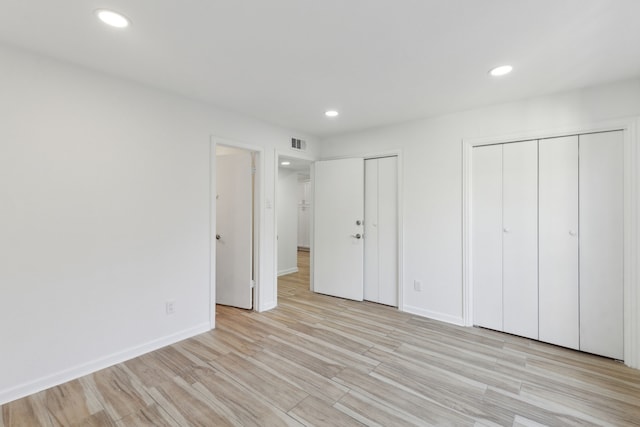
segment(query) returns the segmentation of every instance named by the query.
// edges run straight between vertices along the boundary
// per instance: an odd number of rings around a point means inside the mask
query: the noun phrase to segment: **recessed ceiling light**
[[[513,69],[513,67],[509,65],[503,65],[494,68],[489,71],[489,74],[495,77],[503,76],[510,73]]]
[[[287,166],[291,164],[289,161],[282,161],[281,164],[283,166]]]
[[[124,28],[130,26],[130,21],[123,15],[113,11],[102,9],[100,9],[95,11],[96,16],[104,23],[111,26],[118,28]]]
[[[333,110],[329,110],[325,112],[325,116],[330,117],[337,117],[339,115],[338,111]]]

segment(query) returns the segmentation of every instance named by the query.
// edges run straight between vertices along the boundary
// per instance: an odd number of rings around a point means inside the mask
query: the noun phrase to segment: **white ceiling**
[[[640,0],[173,0],[0,0],[0,41],[206,101],[217,106],[320,137],[521,98],[640,76]],[[94,18],[93,10],[105,7],[125,13],[134,23],[126,30],[109,29]],[[488,69],[507,62],[516,68],[510,76],[496,80],[487,76]],[[323,114],[328,107],[340,110],[340,117],[328,120]]]

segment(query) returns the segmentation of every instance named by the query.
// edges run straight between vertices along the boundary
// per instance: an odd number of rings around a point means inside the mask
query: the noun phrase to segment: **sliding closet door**
[[[378,221],[377,225],[379,265],[379,303],[394,306],[398,305],[398,230],[398,220],[397,216],[398,208],[398,184],[397,157],[378,158]]]
[[[473,312],[474,324],[480,326],[501,331],[503,327],[502,307],[502,145],[473,147],[472,168],[472,263],[474,308]]]
[[[398,306],[398,290],[397,279],[398,275],[397,262],[398,257],[397,208],[397,156],[365,160],[365,194],[364,251],[364,299],[370,301],[393,306]]]
[[[580,350],[619,359],[623,358],[623,189],[623,131],[581,135],[579,144],[580,156],[580,317]]]
[[[503,317],[504,331],[529,338],[538,339],[538,169],[537,155],[538,147],[537,140],[506,144],[503,147]]]
[[[575,349],[579,349],[579,333],[578,220],[578,136],[541,140],[539,144],[539,340]]]

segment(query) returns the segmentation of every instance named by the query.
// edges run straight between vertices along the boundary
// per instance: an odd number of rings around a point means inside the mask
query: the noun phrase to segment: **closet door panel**
[[[370,301],[379,302],[380,295],[378,239],[378,176],[378,159],[364,160],[365,167],[364,226],[364,299]]]
[[[365,227],[364,239],[365,273],[364,299],[375,302],[392,306],[398,306],[397,261],[398,257],[397,206],[397,156],[365,160]]]
[[[539,340],[575,349],[579,349],[579,328],[578,225],[578,136],[541,140],[539,144]]]
[[[505,144],[503,149],[503,301],[504,331],[529,338],[538,339],[538,220],[537,214],[538,206],[538,164],[537,159],[538,141],[526,141],[515,143]]]
[[[623,229],[624,222],[623,209],[623,133],[619,131],[585,135],[581,135],[579,143],[580,159],[580,350],[619,359],[623,358]]]
[[[472,163],[472,257],[473,297],[474,301],[473,316],[475,325],[502,331],[503,326],[502,307],[502,149],[502,145],[473,147]]]
[[[378,243],[379,263],[380,303],[393,306],[397,306],[398,287],[397,283],[398,271],[398,256],[397,185],[397,157],[386,157],[378,159],[378,198],[379,202],[378,211]]]

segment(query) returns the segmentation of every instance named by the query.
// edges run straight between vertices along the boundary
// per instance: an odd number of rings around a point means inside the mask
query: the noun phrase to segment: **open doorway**
[[[299,271],[301,259],[300,253],[308,265],[308,254],[310,249],[312,196],[310,184],[310,175],[311,161],[280,155],[278,160],[277,207],[277,271],[279,276],[295,273]]]
[[[256,174],[259,152],[247,149],[217,144],[215,148],[216,165],[215,170],[215,266],[215,303],[245,309],[253,309],[254,305],[257,277],[257,209],[257,191]]]

